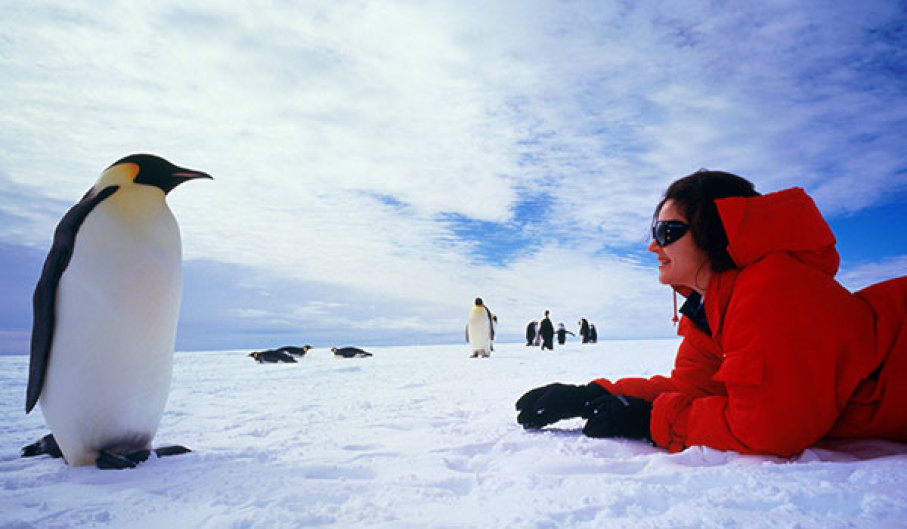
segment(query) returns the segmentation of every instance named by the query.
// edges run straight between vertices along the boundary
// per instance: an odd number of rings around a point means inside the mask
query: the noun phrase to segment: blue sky
[[[110,163],[131,152],[152,152],[216,177],[177,188],[168,199],[183,229],[184,295],[176,348],[183,350],[262,347],[308,343],[319,345],[458,342],[473,298],[481,295],[500,317],[500,337],[514,341],[546,309],[573,328],[580,316],[594,321],[605,339],[672,336],[670,291],[657,283],[654,259],[644,250],[651,211],[670,181],[703,167],[741,173],[765,193],[799,185],[813,196],[838,237],[842,266],[838,280],[853,290],[906,272],[907,236],[902,228],[907,204],[907,17],[903,2],[647,2],[275,2],[252,8],[241,2],[112,2],[106,7],[37,1],[7,9],[0,23],[0,244],[0,354],[26,353],[31,321],[30,296],[57,221]]]

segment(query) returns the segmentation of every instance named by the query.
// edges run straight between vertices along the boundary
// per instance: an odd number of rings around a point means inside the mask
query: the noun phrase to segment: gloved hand
[[[516,408],[519,412],[517,422],[528,429],[537,429],[560,420],[580,416],[587,405],[596,398],[611,395],[601,386],[593,382],[584,386],[555,383],[533,389],[523,395],[516,403]]]
[[[583,430],[584,435],[597,438],[618,437],[634,439],[651,439],[650,428],[650,422],[652,403],[640,398],[621,395],[608,395],[596,399],[588,404],[583,411],[582,416],[588,420]]]

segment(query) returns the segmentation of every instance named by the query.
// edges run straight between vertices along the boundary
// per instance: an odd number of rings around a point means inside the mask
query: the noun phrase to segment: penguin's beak
[[[169,176],[167,184],[167,189],[165,189],[165,194],[184,182],[203,178],[213,180],[212,176],[204,172],[176,166]]]
[[[214,180],[212,176],[206,173],[197,171],[180,171],[172,174],[173,177],[180,178],[187,180],[197,178],[205,178]]]
[[[212,176],[204,172],[180,167],[178,167],[171,173],[171,177],[177,180],[181,183],[193,179],[204,178],[213,180]]]

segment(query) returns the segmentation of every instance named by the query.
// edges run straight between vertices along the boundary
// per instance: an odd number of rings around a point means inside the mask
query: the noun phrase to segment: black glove
[[[621,395],[608,395],[597,399],[589,403],[583,411],[582,417],[588,420],[583,430],[584,434],[590,437],[602,438],[607,437],[620,437],[634,439],[650,439],[650,422],[652,403],[639,398]]]
[[[560,420],[580,416],[587,405],[597,398],[611,394],[601,386],[593,382],[584,386],[555,383],[531,390],[522,396],[516,403],[516,408],[519,412],[517,422],[528,429],[537,429]]]

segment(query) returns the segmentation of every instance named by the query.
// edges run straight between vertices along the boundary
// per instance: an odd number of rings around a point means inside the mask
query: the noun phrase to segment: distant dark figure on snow
[[[590,324],[590,328],[589,341],[591,343],[596,343],[597,341],[597,332],[596,328],[594,324]]]
[[[533,320],[527,325],[526,330],[526,346],[538,345],[538,321]]]
[[[297,363],[296,359],[291,355],[285,352],[278,350],[268,350],[266,351],[258,351],[250,353],[248,356],[252,358],[259,363]]]
[[[348,358],[361,358],[374,356],[371,353],[355,347],[343,347],[339,348],[335,347],[331,349],[331,350],[335,357]]]
[[[590,326],[588,322],[584,317],[579,320],[580,329],[579,331],[582,343],[590,343],[591,333]]]
[[[549,312],[547,309],[539,326],[539,333],[542,339],[541,349],[553,350],[554,327],[549,317]]]
[[[566,340],[566,335],[569,334],[572,336],[575,336],[575,334],[567,330],[563,322],[559,322],[556,332],[558,340],[558,344],[564,345]]]

